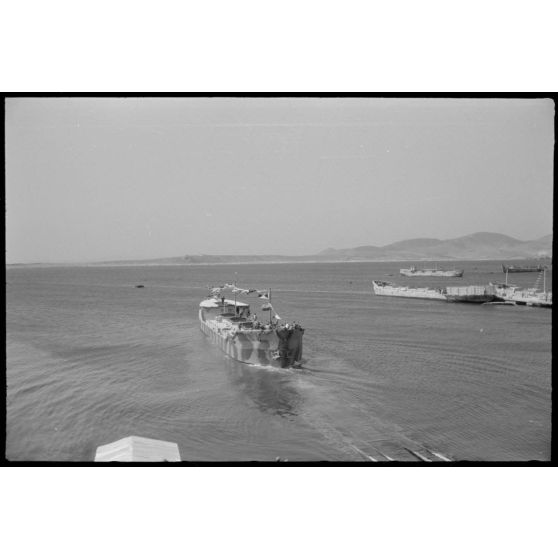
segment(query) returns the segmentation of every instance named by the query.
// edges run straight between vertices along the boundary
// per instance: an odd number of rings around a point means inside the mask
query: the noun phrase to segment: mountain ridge
[[[337,249],[330,248],[319,253],[320,256],[334,257],[346,259],[369,258],[373,259],[412,260],[441,259],[445,260],[476,259],[511,259],[551,257],[553,234],[546,235],[537,239],[524,241],[501,233],[477,232],[469,235],[443,240],[432,238],[417,238],[400,241],[383,246],[360,246],[353,248]]]
[[[477,232],[472,234],[445,240],[430,238],[417,238],[394,242],[384,246],[365,245],[342,249],[328,248],[316,254],[303,256],[269,255],[215,255],[201,254],[162,258],[70,263],[7,264],[11,266],[106,265],[183,265],[210,264],[328,262],[381,261],[437,261],[494,259],[495,260],[552,258],[552,247],[553,235],[549,234],[536,239],[523,241],[504,234],[487,232]]]

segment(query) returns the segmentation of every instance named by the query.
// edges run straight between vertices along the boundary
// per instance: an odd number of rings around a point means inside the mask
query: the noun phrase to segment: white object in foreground
[[[165,461],[172,462],[181,461],[178,446],[176,443],[134,436],[130,436],[109,444],[98,447],[95,456],[95,462],[110,462],[114,461],[129,462],[152,462]]]

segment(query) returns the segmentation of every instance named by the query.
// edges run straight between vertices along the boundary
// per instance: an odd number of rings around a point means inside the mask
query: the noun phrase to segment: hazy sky
[[[6,198],[7,262],[67,262],[166,257],[193,254],[312,254],[324,249],[384,244],[415,237],[451,238],[480,231],[499,232],[527,241],[552,232],[554,109],[552,100],[402,99],[62,98],[6,99]]]

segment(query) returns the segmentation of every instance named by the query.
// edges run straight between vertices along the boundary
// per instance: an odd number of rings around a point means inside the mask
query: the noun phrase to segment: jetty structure
[[[497,285],[496,290],[499,298],[507,302],[511,302],[517,305],[521,305],[548,308],[552,308],[552,292],[541,292],[534,289],[521,289],[515,286],[509,285]]]
[[[199,319],[201,331],[228,356],[242,363],[282,368],[301,367],[302,345],[304,330],[297,322],[283,323],[271,304],[271,290],[242,289],[233,284],[227,284],[217,287],[209,287],[210,295],[199,303]],[[265,301],[260,310],[269,313],[267,321],[258,319],[256,315],[251,313],[250,304],[237,300],[237,295],[248,295],[255,292],[259,298]],[[222,293],[227,290],[233,291],[234,299],[226,299]]]
[[[546,292],[545,270],[543,270],[533,288],[522,288],[506,283],[491,283],[487,285],[451,286],[436,289],[432,288],[418,288],[396,285],[390,282],[377,280],[372,280],[374,295],[407,298],[438,300],[453,302],[487,304],[520,305],[547,308],[552,308],[552,292]],[[538,290],[542,278],[543,290]]]
[[[96,451],[95,462],[176,462],[181,461],[178,445],[176,443],[136,436],[130,436],[105,445],[99,446]]]
[[[539,274],[533,288],[522,288],[508,283],[507,272],[506,274],[506,282],[493,284],[497,295],[500,300],[517,305],[521,305],[548,308],[552,308],[552,291],[546,291],[546,272],[544,268]],[[541,279],[543,290],[539,290]]]
[[[439,269],[438,267],[427,269],[419,269],[415,266],[411,266],[410,268],[404,268],[400,269],[400,275],[411,277],[421,277],[425,276],[440,277],[462,277],[465,270],[460,270],[456,269],[450,270]]]

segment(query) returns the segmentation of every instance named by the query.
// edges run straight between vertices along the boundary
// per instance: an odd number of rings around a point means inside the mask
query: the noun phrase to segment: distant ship
[[[220,289],[213,289],[213,293],[199,304],[199,317],[201,330],[228,356],[243,363],[284,368],[301,366],[303,329],[298,323],[289,324],[281,324],[270,303],[266,302],[262,307],[264,311],[269,310],[269,320],[267,324],[258,321],[255,315],[251,315],[249,304],[235,300],[237,292],[247,293],[252,291],[238,289],[234,285],[235,299],[231,300],[220,297]],[[270,297],[263,295],[264,300],[269,301]]]
[[[465,270],[445,270],[436,268],[432,269],[417,269],[414,265],[409,268],[400,269],[400,275],[411,277],[420,276],[449,277],[462,277]]]
[[[388,296],[410,298],[414,298],[440,300],[447,300],[443,289],[417,288],[413,288],[395,285],[389,282],[372,280],[374,293],[381,296]]]
[[[503,264],[502,269],[504,273],[508,273],[531,272],[539,272],[543,271],[547,268],[543,265],[531,266],[515,266],[513,265],[507,266]]]

